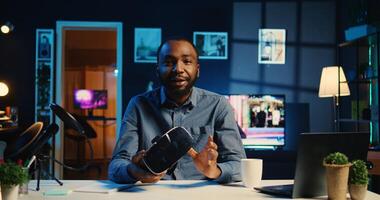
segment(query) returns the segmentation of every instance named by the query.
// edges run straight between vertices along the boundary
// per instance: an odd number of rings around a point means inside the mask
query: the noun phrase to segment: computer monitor
[[[240,94],[236,95],[227,95],[225,96],[231,105],[234,111],[236,121],[240,128],[242,141],[245,148],[268,148],[275,149],[285,145],[285,95],[257,95]]]
[[[81,89],[78,89],[74,90],[74,106],[75,108],[92,110],[93,109],[107,109],[107,90],[101,90]]]

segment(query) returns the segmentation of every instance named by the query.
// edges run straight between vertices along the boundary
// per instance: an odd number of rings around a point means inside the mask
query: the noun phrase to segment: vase
[[[353,164],[339,165],[335,165],[323,164],[326,168],[326,177],[327,185],[328,199],[335,200],[346,200],[347,198],[348,181],[349,173],[349,167]]]
[[[367,192],[367,184],[363,185],[355,184],[350,184],[349,186],[349,190],[350,196],[352,200],[364,200]]]
[[[1,192],[2,200],[16,200],[18,199],[18,195],[19,185],[13,185],[9,187],[7,187],[1,186]]]

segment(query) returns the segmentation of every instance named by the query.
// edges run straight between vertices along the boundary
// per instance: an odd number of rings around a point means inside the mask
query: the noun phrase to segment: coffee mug
[[[253,189],[253,187],[259,187],[261,183],[263,167],[263,160],[261,159],[241,159],[241,173],[242,179],[244,186],[248,188]]]

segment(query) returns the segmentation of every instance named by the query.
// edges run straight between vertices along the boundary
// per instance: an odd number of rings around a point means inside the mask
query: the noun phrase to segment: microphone
[[[161,173],[173,166],[182,156],[186,154],[191,147],[193,143],[193,138],[189,132],[183,127],[174,127],[158,138],[157,137],[152,141],[153,145],[146,152],[142,160],[148,170],[152,173],[156,175]]]

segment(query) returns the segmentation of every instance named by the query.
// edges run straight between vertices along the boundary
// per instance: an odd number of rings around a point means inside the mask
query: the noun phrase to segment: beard
[[[177,86],[173,83],[173,79],[175,79],[175,76],[170,76],[165,79],[161,76],[160,75],[160,80],[161,84],[165,87],[167,92],[176,97],[179,97],[187,95],[191,93],[193,86],[194,86],[197,79],[197,77],[192,78],[190,77],[185,77],[187,78],[182,77],[180,77],[186,81],[186,84],[183,86]]]

